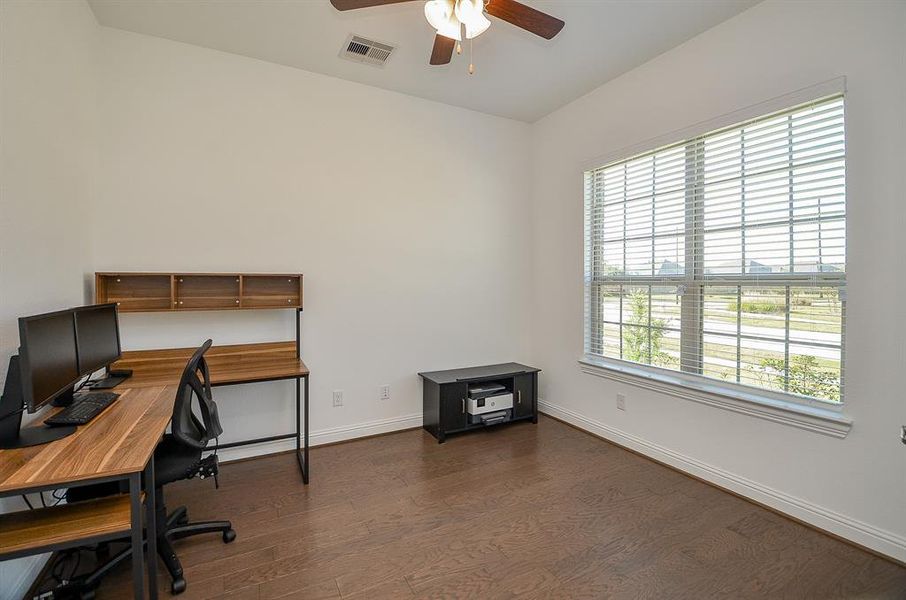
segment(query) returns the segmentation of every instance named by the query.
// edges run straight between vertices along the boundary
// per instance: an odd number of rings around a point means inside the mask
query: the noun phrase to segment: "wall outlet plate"
[[[333,407],[343,407],[343,390],[333,390]]]
[[[626,398],[624,394],[617,394],[616,399],[616,404],[618,409],[625,411],[626,409]]]
[[[379,396],[381,400],[390,400],[390,386],[387,384],[380,386],[380,396]]]

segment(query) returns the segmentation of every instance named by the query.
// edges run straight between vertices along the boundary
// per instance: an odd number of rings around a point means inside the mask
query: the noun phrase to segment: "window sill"
[[[582,372],[626,384],[644,388],[676,397],[756,417],[839,438],[845,438],[852,427],[852,418],[830,407],[810,406],[755,393],[741,391],[705,382],[691,382],[682,378],[637,367],[597,360],[586,357],[578,361]]]

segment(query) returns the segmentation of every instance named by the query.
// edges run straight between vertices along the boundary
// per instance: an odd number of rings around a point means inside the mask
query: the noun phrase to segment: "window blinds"
[[[845,150],[843,97],[835,96],[703,135],[585,173],[586,315],[586,355],[646,364],[746,385],[835,402],[842,401],[845,298]]]

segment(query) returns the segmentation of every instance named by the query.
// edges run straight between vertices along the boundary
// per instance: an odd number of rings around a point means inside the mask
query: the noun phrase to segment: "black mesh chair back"
[[[196,350],[186,364],[182,373],[172,412],[171,433],[163,436],[154,453],[154,483],[145,482],[146,490],[153,486],[156,501],[157,551],[172,579],[171,590],[174,595],[185,591],[187,585],[182,566],[172,544],[175,540],[200,534],[220,533],[225,543],[232,542],[237,535],[229,521],[189,522],[186,507],[180,507],[168,514],[164,498],[164,486],[176,481],[194,478],[202,473],[210,474],[212,466],[216,484],[217,461],[216,454],[202,459],[202,453],[209,441],[221,435],[223,431],[212,395],[208,365],[203,354],[213,345],[210,338]],[[80,576],[76,581],[65,584],[79,593],[72,595],[68,589],[58,597],[93,598],[101,579],[132,555],[131,544],[112,557],[103,554],[99,556],[99,565],[90,573]],[[73,502],[124,492],[119,481],[68,488],[67,501]],[[193,409],[193,397],[198,399],[197,411]]]
[[[203,354],[212,346],[212,340],[208,339],[194,353],[187,363],[182,374],[173,409],[171,429],[173,437],[182,444],[198,449],[204,449],[209,440],[219,437],[223,432],[216,405],[213,400],[208,366]],[[201,417],[200,422],[193,408],[193,396],[198,399],[198,412]]]

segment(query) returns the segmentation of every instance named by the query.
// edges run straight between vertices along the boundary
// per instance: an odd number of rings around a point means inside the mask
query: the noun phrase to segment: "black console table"
[[[516,363],[506,363],[476,367],[419,373],[423,381],[423,427],[442,444],[448,434],[488,427],[486,423],[476,422],[474,416],[470,414],[469,402],[470,390],[478,386],[502,386],[504,392],[511,394],[512,408],[508,410],[506,418],[494,423],[530,420],[537,424],[537,376],[539,369]]]

